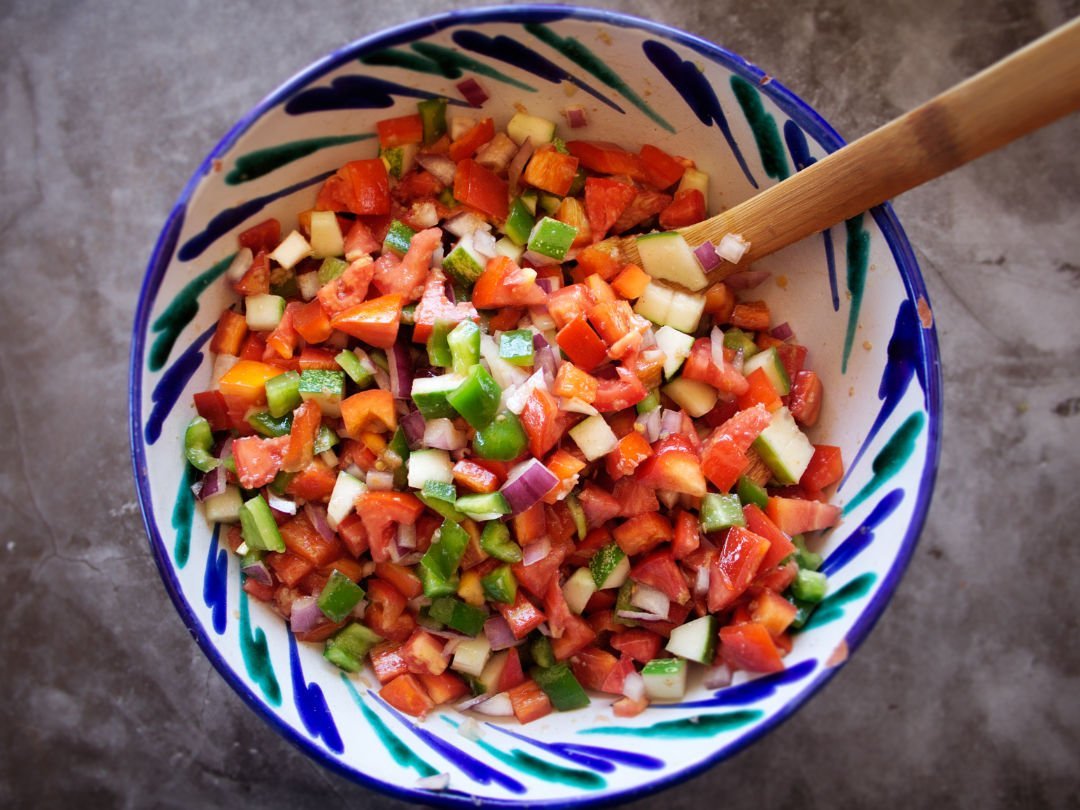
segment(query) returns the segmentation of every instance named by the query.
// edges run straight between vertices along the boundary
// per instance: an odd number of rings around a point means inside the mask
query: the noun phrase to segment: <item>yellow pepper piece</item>
[[[485,602],[485,596],[482,585],[480,576],[472,569],[461,574],[457,595],[466,603],[475,607],[482,607]]]
[[[281,374],[283,369],[262,362],[247,360],[240,360],[222,376],[219,382],[219,387],[223,395],[235,397],[250,401],[254,404],[260,404],[266,401],[265,385],[266,381]]]

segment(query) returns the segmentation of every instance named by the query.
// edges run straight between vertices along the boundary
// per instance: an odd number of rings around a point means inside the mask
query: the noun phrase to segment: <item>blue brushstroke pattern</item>
[[[218,635],[223,635],[226,625],[228,554],[224,549],[219,549],[219,536],[222,523],[215,523],[209,548],[204,576],[203,591],[204,604],[211,610],[212,626]]]
[[[203,231],[188,239],[179,251],[178,258],[184,262],[197,258],[215,241],[229,231],[260,211],[267,205],[279,199],[311,186],[322,182],[332,175],[334,171],[328,171],[275,192],[251,200],[234,207],[226,209],[212,218]]]
[[[827,558],[819,570],[828,576],[832,575],[861,553],[874,539],[874,529],[894,512],[904,498],[904,489],[898,488],[888,493],[874,508],[869,515],[848,538],[841,542]]]
[[[154,403],[144,429],[144,436],[147,443],[153,445],[160,436],[163,424],[188,382],[201,365],[203,358],[201,348],[210,338],[217,328],[215,324],[202,333],[177,359],[164,373],[152,392],[151,399]]]
[[[547,743],[492,723],[486,722],[488,727],[519,740],[533,745],[549,753],[575,763],[603,773],[612,773],[615,769],[615,763],[621,764],[640,769],[655,770],[663,768],[665,763],[660,759],[647,755],[599,746],[569,743]]]
[[[522,6],[510,7],[493,7],[485,11],[470,11],[470,23],[476,24],[488,22],[511,22],[516,24],[557,22],[571,17],[572,13],[552,6],[528,8]],[[380,37],[380,43],[386,48],[409,44],[416,40],[417,34],[411,28],[396,35]],[[463,23],[458,15],[447,15],[441,18],[429,20],[427,24],[431,35]]]
[[[395,95],[427,100],[442,97],[438,94],[371,76],[352,75],[336,77],[328,87],[317,87],[302,91],[291,98],[285,105],[285,113],[295,116],[324,111],[356,109],[387,109],[395,104]],[[449,98],[449,104],[466,107],[471,106],[462,100]]]
[[[817,159],[810,154],[807,138],[802,130],[794,121],[789,120],[784,123],[784,138],[795,169],[799,171],[815,163]],[[821,232],[825,250],[833,310],[838,312],[840,303],[833,242],[831,229],[827,229]]]
[[[473,781],[485,785],[494,782],[515,793],[523,793],[527,790],[524,785],[509,775],[505,774],[468,754],[436,736],[421,726],[415,725],[373,692],[369,691],[368,696],[377,701],[405,727],[458,768]]]
[[[151,301],[155,299],[165,270],[173,256],[186,218],[186,203],[179,203],[171,211],[159,237],[158,244],[152,257],[152,265],[147,272],[148,278],[157,278],[151,289],[147,289],[147,298]]]
[[[295,705],[305,729],[315,738],[322,738],[329,749],[339,754],[344,751],[344,746],[326,702],[325,697],[319,685],[306,683],[300,663],[297,643],[292,632],[288,632],[290,659],[290,671],[293,687]]]
[[[812,659],[800,663],[785,670],[760,677],[742,684],[722,689],[716,692],[714,697],[700,700],[678,703],[654,703],[649,707],[655,709],[677,709],[728,706],[742,706],[755,703],[774,694],[779,687],[801,680],[813,672],[817,665],[817,661]]]
[[[173,555],[178,568],[183,570],[189,559],[192,522],[194,511],[194,496],[190,487],[197,481],[197,471],[192,465],[185,463],[176,499],[171,516],[171,526],[176,532]]]
[[[887,348],[886,363],[879,386],[878,395],[883,404],[866,437],[848,468],[837,491],[841,490],[864,453],[904,396],[913,377],[917,376],[920,386],[924,393],[923,402],[926,407],[926,384],[924,367],[920,360],[920,333],[921,325],[915,304],[909,298],[901,302],[895,319],[893,332]]]
[[[392,756],[398,763],[414,769],[422,777],[434,776],[438,773],[434,768],[421,759],[404,744],[397,736],[392,733],[383,721],[373,710],[366,705],[355,686],[345,672],[340,672],[340,678],[356,705],[361,711],[366,722],[374,728],[377,734]]]
[[[710,126],[714,123],[718,126],[746,178],[754,189],[759,187],[734,137],[722,108],[714,90],[702,71],[692,62],[684,60],[670,47],[658,41],[648,40],[642,44],[645,55],[679,94],[703,124]]]
[[[492,37],[470,30],[459,30],[452,35],[453,41],[462,48],[504,62],[545,80],[554,83],[569,81],[615,111],[625,113],[621,107],[588,84],[522,43],[504,35]]]
[[[246,669],[249,675],[259,686],[267,700],[274,706],[280,706],[282,701],[281,691],[271,664],[266,636],[263,628],[255,626],[252,633],[248,593],[242,589],[246,576],[241,571],[240,576],[241,588],[239,594],[239,612],[238,629],[242,653]],[[263,667],[257,666],[261,662]]]
[[[157,371],[163,366],[183,329],[195,318],[199,309],[199,297],[214,281],[226,272],[236,254],[232,253],[186,284],[151,326],[151,331],[159,333],[149,353],[148,368],[152,371]]]

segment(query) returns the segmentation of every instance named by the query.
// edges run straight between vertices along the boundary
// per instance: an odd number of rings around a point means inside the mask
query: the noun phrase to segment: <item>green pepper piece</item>
[[[502,390],[484,367],[477,362],[469,371],[463,382],[455,389],[446,395],[447,402],[475,429],[480,430],[488,426],[498,413]]]
[[[479,326],[471,320],[466,320],[459,323],[447,336],[447,341],[452,357],[452,372],[463,376],[467,374],[472,366],[480,362],[480,339],[481,335]]]
[[[537,633],[532,640],[530,647],[530,655],[534,663],[539,667],[545,668],[554,666],[556,662],[551,643],[547,637]]]
[[[528,242],[528,249],[534,252],[560,261],[564,259],[578,233],[577,228],[550,217],[546,216],[537,222],[530,234]],[[542,206],[545,198],[541,198]]]
[[[636,609],[631,604],[631,599],[633,594],[634,580],[628,579],[620,586],[617,596],[615,605],[613,622],[617,624],[622,624],[631,627],[639,627],[639,622],[635,620],[621,617],[619,615],[620,611],[633,611]]]
[[[819,572],[805,569],[800,569],[791,587],[791,593],[796,599],[815,604],[821,602],[825,595],[827,588],[827,579],[825,575]]]
[[[508,215],[503,230],[507,237],[518,246],[526,245],[530,233],[535,224],[535,216],[522,198],[518,197],[514,199],[510,206]]]
[[[428,610],[428,615],[432,618],[455,630],[470,636],[475,637],[482,631],[484,623],[488,617],[488,613],[483,609],[468,604],[457,598],[449,597],[440,597],[434,599]]]
[[[291,268],[275,267],[270,274],[270,294],[276,295],[286,299],[298,298],[300,294],[299,287],[295,271]]]
[[[584,539],[588,531],[587,519],[584,510],[575,494],[572,493],[566,497],[566,504],[576,527],[579,541]]]
[[[254,565],[260,562],[264,559],[266,552],[260,549],[254,549],[250,548],[241,556],[240,563],[240,567],[242,570],[252,565]]]
[[[583,168],[579,167],[576,172],[569,188],[566,196],[571,197],[579,196],[583,190],[587,179],[587,175]]]
[[[363,667],[364,659],[372,647],[384,639],[367,627],[354,621],[325,642],[324,657],[329,661],[345,671],[352,672],[358,671]]]
[[[402,258],[408,250],[415,232],[412,228],[400,221],[395,219],[391,223],[387,232],[382,248],[382,253],[391,252]]]
[[[505,563],[516,563],[522,561],[522,551],[520,546],[511,539],[508,527],[503,523],[497,520],[486,522],[482,531],[480,541],[481,548],[492,557]]]
[[[809,550],[802,535],[797,535],[792,537],[792,541],[796,548],[795,558],[800,569],[812,571],[818,571],[823,561],[822,555]]]
[[[285,551],[286,547],[279,531],[275,520],[268,504],[261,494],[258,494],[244,503],[240,510],[240,515],[242,535],[246,544],[250,548],[272,551]]]
[[[733,327],[724,333],[723,344],[726,348],[736,351],[742,350],[744,359],[748,359],[759,352],[759,350],[751,336],[737,327]]]
[[[791,630],[800,630],[804,627],[818,605],[817,603],[805,601],[788,594],[786,598],[797,607],[797,613],[791,624]]]
[[[466,516],[455,508],[455,504],[457,496],[456,487],[451,483],[430,480],[425,482],[421,491],[416,494],[423,503],[447,519],[459,524]]]
[[[456,575],[448,578],[443,576],[440,572],[432,567],[435,563],[425,556],[418,565],[417,572],[421,580],[423,593],[426,597],[433,598],[455,595],[460,581]]]
[[[247,422],[261,435],[271,438],[283,436],[290,433],[293,416],[291,412],[279,418],[273,417],[269,411],[252,412],[247,418]]]
[[[443,580],[448,580],[455,574],[469,542],[469,534],[456,523],[446,519],[439,530],[438,539],[433,542],[421,560],[421,565],[427,567],[441,576]]]
[[[395,431],[387,446],[387,450],[384,454],[384,460],[389,466],[393,467],[394,481],[395,488],[400,489],[405,488],[407,481],[407,468],[406,463],[410,455],[410,449],[403,429],[399,426]]]
[[[436,320],[432,328],[432,332],[427,343],[427,350],[429,361],[432,366],[447,368],[452,366],[453,359],[448,340],[448,335],[457,326],[452,322],[441,320]]]
[[[535,668],[529,672],[537,684],[547,695],[553,706],[560,711],[567,711],[577,709],[589,705],[590,699],[566,663],[562,662],[546,668]]]
[[[481,584],[485,594],[490,601],[508,604],[513,604],[516,598],[517,590],[517,583],[509,564],[500,566],[481,578]]]
[[[265,388],[269,414],[275,418],[281,418],[295,409],[301,402],[299,387],[300,383],[300,374],[295,371],[288,371],[266,381]]]
[[[332,621],[337,622],[343,621],[366,594],[363,589],[338,570],[334,570],[318,597],[317,604],[324,615]]]
[[[424,144],[429,145],[438,140],[446,131],[446,113],[448,101],[446,98],[432,98],[418,102],[418,110],[422,123]]]
[[[457,499],[455,506],[458,510],[475,519],[491,519],[487,516],[509,514],[511,510],[506,498],[499,491],[490,493],[474,494],[462,496]]]
[[[213,435],[208,421],[203,416],[197,416],[189,424],[185,432],[184,446],[186,459],[197,469],[203,472],[209,472],[220,465],[221,461],[213,456],[210,452],[213,442]]]
[[[725,494],[707,493],[702,500],[700,511],[700,520],[702,528],[707,532],[716,531],[734,526],[745,526],[746,522],[738,496],[733,494]]]
[[[317,455],[327,451],[338,444],[340,440],[336,433],[328,428],[326,425],[320,425],[315,438],[313,452]]]
[[[527,437],[518,417],[509,410],[497,415],[485,428],[476,432],[473,442],[473,448],[476,455],[481,458],[504,461],[510,461],[520,457],[527,444]]]
[[[744,475],[738,479],[736,491],[740,502],[745,505],[754,504],[763,510],[767,507],[768,495],[766,489]]]
[[[648,396],[635,406],[637,414],[647,414],[659,407],[661,403],[659,389],[651,391]]]
[[[345,349],[334,358],[337,363],[360,389],[366,389],[374,383],[374,368],[373,363],[369,369],[356,353]]]
[[[500,335],[499,350],[499,357],[514,365],[521,366],[531,366],[534,362],[534,353],[533,332],[528,329],[518,329],[504,332]]]
[[[286,496],[288,486],[295,477],[297,473],[292,473],[279,471],[272,482],[268,486],[271,492],[280,497]]]
[[[320,285],[324,285],[337,278],[342,275],[349,265],[341,259],[334,257],[325,257],[317,272],[317,277]]]

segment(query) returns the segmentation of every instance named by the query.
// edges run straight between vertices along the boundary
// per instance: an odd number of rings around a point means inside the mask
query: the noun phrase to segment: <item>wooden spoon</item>
[[[916,108],[732,208],[699,223],[679,229],[691,247],[718,241],[727,233],[739,234],[751,245],[738,266],[724,262],[708,276],[714,281],[746,267],[749,263],[858,214],[975,159],[1080,108],[1080,18],[1077,18]],[[626,261],[639,262],[635,236],[606,238],[600,245],[617,245]]]

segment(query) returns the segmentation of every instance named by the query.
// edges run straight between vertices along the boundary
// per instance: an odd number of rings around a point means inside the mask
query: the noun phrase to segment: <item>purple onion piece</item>
[[[792,328],[788,322],[785,322],[773,328],[770,332],[771,336],[779,340],[787,340],[793,337],[794,333]]]
[[[762,270],[749,270],[742,272],[736,273],[726,277],[723,282],[732,290],[746,290],[756,287],[766,280],[772,274],[768,271]]]
[[[513,514],[519,514],[532,506],[539,501],[559,483],[558,477],[544,466],[538,459],[532,458],[514,467],[500,491],[509,503]]]
[[[681,412],[670,409],[663,409],[661,418],[660,435],[663,436],[680,432],[682,424],[682,416]]]
[[[224,465],[219,465],[209,472],[204,474],[201,480],[196,484],[201,487],[195,493],[199,501],[203,501],[224,491],[226,484],[226,471]]]
[[[471,106],[479,108],[489,99],[489,96],[474,78],[470,77],[457,83],[456,87],[463,97]]]
[[[518,642],[505,619],[501,616],[493,616],[484,623],[484,633],[493,651],[499,651],[515,646]]]
[[[387,349],[387,357],[389,369],[390,387],[391,392],[396,399],[409,399],[411,392],[413,378],[408,346],[400,342]]]
[[[305,514],[313,527],[322,538],[327,541],[331,541],[335,538],[335,533],[329,525],[324,507],[308,502],[304,508]]]
[[[694,249],[693,253],[704,271],[708,272],[714,269],[720,264],[721,260],[717,253],[714,245],[710,242],[706,242]]]
[[[528,567],[546,558],[551,553],[551,542],[549,537],[545,536],[527,545],[523,549],[523,557],[522,561],[524,566]]]
[[[393,489],[394,485],[394,474],[388,471],[371,469],[367,472],[366,479],[366,483],[368,488],[373,491],[389,491]]]
[[[273,583],[271,573],[267,565],[264,561],[260,560],[241,568],[242,573],[246,576],[265,586],[270,587]]]
[[[295,501],[290,499],[279,496],[268,490],[268,505],[274,510],[289,515],[295,515],[297,511],[297,505]]]
[[[290,616],[290,626],[294,634],[309,632],[327,621],[318,605],[316,596],[304,596],[293,601]]]
[[[416,156],[416,162],[445,185],[449,185],[453,183],[457,165],[447,155],[422,153]]]
[[[531,140],[528,136],[521,145],[509,165],[507,171],[510,193],[516,196],[518,188],[518,182],[528,161],[531,157],[534,151],[534,147]]]
[[[400,423],[410,447],[420,443],[424,436],[426,428],[426,421],[419,410],[410,413],[401,419]]]
[[[539,332],[533,332],[533,342],[534,350],[539,351],[550,346],[550,345],[544,336]]]
[[[444,418],[439,418],[427,422],[422,438],[422,444],[426,447],[451,451],[464,449],[467,445],[467,433],[458,429],[450,419]]]
[[[561,282],[556,278],[549,276],[536,278],[536,284],[547,293],[550,294],[554,292],[561,287]]]

